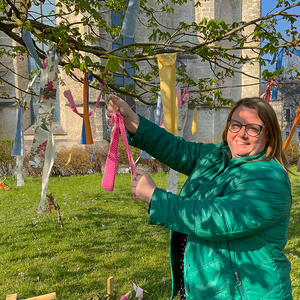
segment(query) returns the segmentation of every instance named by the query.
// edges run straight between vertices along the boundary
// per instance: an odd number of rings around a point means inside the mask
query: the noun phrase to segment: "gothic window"
[[[288,122],[290,122],[290,109],[285,109],[284,112],[285,116],[285,120]]]
[[[55,24],[55,18],[54,13],[50,13],[55,10],[55,5],[54,7],[55,0],[49,0],[42,3],[38,6],[34,5],[33,4],[30,11],[33,17],[39,21],[41,21],[45,24],[51,25]],[[31,117],[31,125],[35,124],[37,120],[39,106],[38,99],[40,88],[40,78],[38,78],[33,86],[33,90],[35,93],[37,95],[32,97],[30,105]],[[53,124],[60,124],[60,116],[59,97],[58,86],[57,88],[56,99],[55,110],[53,118]],[[32,57],[28,57],[28,69],[29,73],[38,68],[37,67],[36,63]],[[43,43],[36,43],[42,51],[47,51],[49,47]]]

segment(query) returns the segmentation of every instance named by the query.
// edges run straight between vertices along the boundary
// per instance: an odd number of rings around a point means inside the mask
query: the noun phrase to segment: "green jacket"
[[[174,195],[156,187],[151,200],[150,212],[150,223],[171,229],[170,242],[170,255],[173,285],[172,299],[179,290],[179,253],[178,237],[179,233],[188,234],[184,260],[184,278],[187,300],[218,299],[222,300],[233,299],[263,300],[292,299],[290,275],[290,264],[283,251],[286,244],[291,205],[291,188],[287,173],[275,160],[261,161],[265,153],[261,153],[256,156],[230,159],[230,150],[223,142],[217,145],[188,142],[165,131],[140,116],[140,124],[135,135],[130,140],[130,144],[144,150],[160,161],[188,177],[179,195]]]

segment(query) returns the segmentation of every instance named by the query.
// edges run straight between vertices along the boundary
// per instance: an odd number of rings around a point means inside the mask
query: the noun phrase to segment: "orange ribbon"
[[[84,73],[84,86],[83,91],[84,109],[83,116],[85,128],[86,138],[86,144],[93,144],[93,140],[91,130],[90,122],[89,118],[89,114],[87,102],[88,92],[88,85],[87,74],[85,70]]]

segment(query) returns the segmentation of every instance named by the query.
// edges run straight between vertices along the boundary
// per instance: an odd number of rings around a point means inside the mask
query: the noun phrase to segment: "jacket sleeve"
[[[283,169],[269,167],[261,170],[240,170],[230,184],[230,191],[223,196],[211,199],[199,198],[186,198],[170,193],[158,188],[154,191],[151,202],[150,213],[150,224],[160,225],[182,233],[213,241],[220,242],[259,233],[268,229],[289,217],[291,206],[291,194],[289,178]]]
[[[169,167],[186,175],[189,175],[193,169],[199,156],[205,155],[212,148],[216,146],[212,144],[205,144],[185,141],[182,137],[175,136],[151,122],[140,116],[140,123],[135,134],[129,137],[129,144],[135,147],[145,151],[152,156]]]

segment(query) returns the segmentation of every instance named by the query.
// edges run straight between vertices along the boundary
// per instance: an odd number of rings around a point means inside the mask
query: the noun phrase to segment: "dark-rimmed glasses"
[[[242,124],[238,121],[231,119],[232,120],[227,120],[228,124],[228,130],[232,132],[233,133],[237,133],[242,129],[243,125],[247,134],[252,137],[255,137],[259,135],[264,127],[267,127],[262,125],[256,124],[248,124],[244,125]]]

